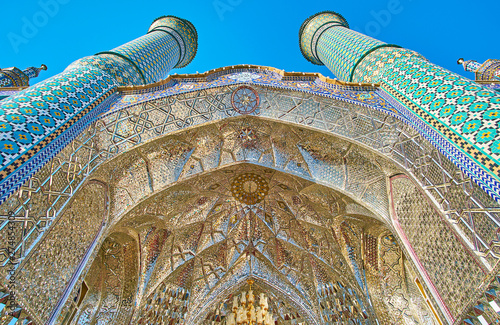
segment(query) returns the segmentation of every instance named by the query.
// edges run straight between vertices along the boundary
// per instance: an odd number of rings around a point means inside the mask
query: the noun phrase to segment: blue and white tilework
[[[349,28],[349,24],[340,14],[329,11],[325,11],[309,17],[302,25],[299,31],[299,43],[302,54],[310,62],[317,65],[325,65],[318,57],[317,52],[317,41],[324,31],[334,26],[341,26]]]
[[[40,65],[42,66],[38,68],[34,67],[30,67],[23,70],[23,72],[30,80],[39,76],[41,70],[47,70],[47,66],[43,65]]]
[[[159,81],[175,66],[182,60],[181,53],[185,53],[188,46],[192,53],[186,64],[195,56],[197,42],[197,36],[193,26],[187,21],[174,17],[165,17],[154,22],[152,27],[169,29],[170,32],[151,30],[148,34],[130,42],[113,50],[79,60],[70,65],[64,72],[41,83],[6,98],[0,102],[0,204],[30,176],[59,152],[89,124],[109,108],[109,101],[102,103],[115,92],[118,86],[128,86],[145,84]],[[173,34],[182,38],[182,46]]]
[[[120,86],[144,85],[146,82],[141,73],[132,63],[118,56],[110,54],[101,54],[99,55],[86,57],[78,60],[71,64],[66,70],[70,70],[82,66],[93,66],[106,71],[113,76]]]
[[[85,119],[93,109],[113,93],[118,85],[112,76],[101,70],[92,67],[86,66],[64,72],[45,81],[18,93],[0,102],[0,195],[3,201],[8,194],[15,189],[28,177],[41,167],[43,163],[57,154],[64,146],[53,147],[58,143],[58,139],[64,138],[65,143],[72,140],[81,130],[75,130],[72,126]],[[93,122],[89,119],[87,123]]]
[[[341,80],[350,81],[351,74],[356,65],[362,58],[368,52],[375,48],[388,45],[376,40],[368,37],[344,27],[335,27],[327,29],[318,40],[317,49],[318,56],[323,63]]]
[[[156,82],[164,78],[168,72],[180,61],[180,48],[177,41],[170,35],[160,31],[155,31],[114,49],[109,53],[116,53],[123,57],[127,58],[131,62],[136,65],[144,77],[146,84]]]
[[[319,39],[317,51],[321,60],[340,78],[347,81],[377,83],[405,109],[399,113],[409,118],[408,112],[416,115],[424,125],[431,128],[434,132],[425,132],[420,123],[411,123],[423,136],[435,135],[434,143],[446,143],[445,147],[455,147],[463,154],[450,158],[450,150],[444,150],[442,145],[437,147],[457,164],[466,174],[471,175],[478,184],[498,201],[500,200],[500,95],[496,92],[444,69],[429,62],[418,53],[386,44],[350,30],[343,26],[332,26],[323,32]],[[465,155],[467,159],[456,158]]]
[[[500,96],[496,92],[426,61],[419,56],[410,54],[407,50],[392,48],[381,48],[369,54],[357,68],[353,81],[364,82],[368,81],[382,83],[383,88],[403,105],[407,111],[417,115],[422,121],[433,129],[434,142],[445,142],[460,149],[461,154],[446,154],[453,162],[459,160],[462,170],[479,181],[482,188],[498,200],[500,195],[500,188],[498,180],[500,173],[500,141],[497,114],[500,119]],[[420,127],[416,129],[424,135],[424,128]],[[370,67],[378,67],[367,72]]]
[[[480,66],[476,72],[476,80],[489,81],[500,81],[500,60],[494,59],[490,59],[485,62]]]
[[[16,67],[4,69],[0,69],[0,88],[9,87],[24,87],[29,85],[30,79],[37,78],[41,70],[45,70],[48,68],[44,65],[38,68],[34,67],[27,68],[22,71]]]
[[[169,35],[177,41],[180,49],[180,58],[174,68],[181,68],[187,66],[194,58],[196,54],[198,45],[197,40],[197,32],[193,24],[187,20],[172,16],[163,16],[155,20],[150,27],[148,32],[151,33],[155,31],[160,31]]]
[[[15,67],[11,67],[13,68],[0,69],[0,88],[9,87],[21,87],[29,85],[29,77],[24,74],[21,70]]]

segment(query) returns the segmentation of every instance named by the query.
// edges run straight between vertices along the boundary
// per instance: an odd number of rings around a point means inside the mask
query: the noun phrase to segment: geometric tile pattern
[[[0,69],[0,88],[11,87],[24,87],[29,86],[29,80],[38,76],[41,70],[47,70],[47,68],[44,64],[40,68],[30,67],[22,71],[16,67],[12,68]]]
[[[389,115],[391,104],[387,101],[383,110],[380,99],[372,106],[359,99],[352,102],[346,98],[358,98],[358,94],[367,93],[362,87],[350,87],[348,92],[344,87],[318,87],[319,83],[306,77],[293,79],[284,77],[279,82],[260,71],[260,77],[245,83],[257,90],[261,99],[261,105],[252,115],[284,121],[300,126],[307,126],[342,136],[364,144],[398,162],[417,178],[424,189],[436,198],[448,218],[453,218],[463,231],[455,231],[467,242],[478,244],[473,248],[476,254],[488,259],[492,266],[498,257],[498,241],[495,221],[498,205],[492,200],[412,128]],[[232,80],[229,86],[213,89],[205,89],[206,81],[185,79],[175,85],[177,93],[172,95],[164,91],[170,87],[155,87],[157,93],[148,91],[122,96],[119,109],[111,110],[103,120],[92,125],[85,137],[66,149],[59,159],[63,164],[44,167],[34,178],[2,205],[2,222],[7,222],[7,211],[14,211],[18,230],[28,229],[27,234],[19,237],[19,250],[26,254],[40,238],[70,198],[69,193],[85,180],[99,164],[138,145],[148,142],[167,133],[210,121],[238,115],[231,106],[231,93],[240,85],[234,79],[226,77],[227,73],[219,76],[220,85],[225,78]],[[225,164],[246,159],[274,162],[274,167],[304,177],[296,161],[303,166],[325,158],[322,153],[328,145],[313,146],[290,158],[281,154],[281,143],[286,144],[292,132],[285,139],[273,142],[277,149],[271,153],[254,156],[253,136],[248,125],[231,131],[242,145],[233,156],[225,151],[220,151],[221,163]],[[203,171],[209,161],[217,161],[211,156],[207,156],[207,161],[192,153],[185,162],[182,173],[192,175]],[[383,211],[383,206],[375,206],[386,200],[372,194],[370,186],[361,187],[355,186],[346,189],[360,193],[365,192],[364,200],[378,211]],[[81,152],[81,158],[89,159],[82,166],[70,156],[72,151]],[[255,84],[262,79],[263,84],[283,84],[281,90]],[[37,227],[35,231],[29,230],[30,224],[45,222],[45,227]],[[145,186],[124,186],[124,188],[149,189],[147,174]],[[174,155],[189,154],[188,150],[165,153]],[[304,86],[317,89],[317,96],[311,91],[304,91]],[[303,161],[294,160],[305,156],[309,152],[310,157]],[[318,172],[314,178],[320,180],[325,175]],[[151,177],[152,185],[158,184],[158,179]],[[377,91],[371,91],[375,98],[380,98]],[[127,100],[131,98],[142,98],[139,102]],[[136,166],[130,170],[137,170],[144,167]],[[354,177],[355,173],[347,171],[349,176]],[[193,138],[192,143],[198,143],[198,138]],[[369,173],[365,166],[359,169]],[[355,95],[345,96],[352,91]],[[233,77],[239,73],[228,74]],[[25,222],[29,227],[23,228]]]
[[[55,155],[81,132],[92,121],[108,107],[102,102],[115,92],[117,85],[135,85],[159,81],[172,68],[180,61],[181,44],[171,34],[164,31],[152,31],[146,35],[113,50],[94,57],[88,57],[77,61],[60,74],[2,101],[0,105],[0,202],[6,199],[7,195],[17,188],[34,172]],[[182,27],[191,26],[177,18],[165,18],[160,21],[182,21]],[[187,39],[182,45],[186,48]]]
[[[197,49],[197,35],[193,25],[186,20],[171,16],[160,18],[154,21],[147,34],[114,49],[110,51],[98,53],[98,56],[105,54],[118,57],[128,62],[128,66],[133,66],[140,74],[143,80],[143,84],[148,84],[157,82],[166,77],[167,73],[174,67],[183,67],[190,63],[194,57]]]
[[[14,67],[12,68],[0,69],[0,88],[7,87],[17,87],[28,86],[29,82],[29,78],[19,69]]]
[[[437,121],[443,124],[445,128],[434,126],[443,135],[450,139],[475,160],[484,165],[495,175],[500,175],[500,129],[497,124],[500,114],[500,95],[460,76],[451,73],[423,60],[417,58],[404,61],[400,60],[391,67],[385,70],[382,80],[423,110]]]
[[[334,74],[339,80],[349,81],[352,74],[356,66],[365,55],[377,48],[382,47],[398,47],[394,45],[389,45],[377,40],[349,29],[347,21],[338,13],[329,11],[316,14],[305,20],[300,29],[299,36],[300,48],[304,57],[312,63],[320,65],[326,65]]]
[[[498,220],[500,216],[497,209],[499,204],[494,200],[446,156],[441,153],[421,135],[410,126],[401,128],[401,135],[391,155],[396,160],[405,166],[407,171],[414,175],[422,188],[438,202],[441,209],[459,237],[470,246],[479,257],[485,259],[488,270],[492,270],[500,255],[500,240],[498,232]]]
[[[476,72],[481,66],[481,64],[476,61],[473,60],[463,61],[463,59],[459,59],[458,61],[459,65],[461,61],[465,71]]]
[[[396,176],[391,178],[391,194],[394,204],[394,214],[396,226],[404,241],[418,257],[418,262],[425,270],[426,276],[439,293],[439,299],[443,301],[446,316],[453,321],[460,315],[470,296],[484,279],[487,272],[477,258],[473,255],[465,244],[457,239],[452,227],[447,223],[419,189],[405,176]],[[457,279],[468,279],[463,282]]]
[[[93,116],[91,111],[115,91],[117,84],[106,72],[88,66],[67,71],[20,92],[0,102],[0,193],[5,200],[5,194],[22,184],[26,178],[57,153],[79,133],[89,122],[88,117]]]
[[[475,81],[491,89],[495,90],[500,91],[500,60],[488,60],[481,64],[474,60],[469,60],[465,61],[462,57],[456,62],[462,65],[465,71],[475,72]]]
[[[211,74],[205,78],[187,78],[180,81],[174,80],[164,85],[138,91],[127,92],[117,101],[111,106],[111,111],[121,110],[134,105],[160,99],[169,96],[229,85],[238,85],[243,83],[252,84],[260,86],[269,86],[285,90],[292,90],[326,97],[368,107],[383,111],[393,115],[398,113],[386,100],[382,98],[376,88],[368,86],[340,85],[324,82],[315,77],[310,78],[306,77],[287,77],[266,69],[242,68],[234,68],[225,70]],[[401,114],[399,118],[404,118]]]
[[[391,46],[344,27],[334,27],[326,30],[321,36],[317,44],[317,48],[318,56],[323,63],[333,72],[335,76],[341,80],[350,81],[350,78],[357,64],[368,52],[380,47]]]
[[[408,60],[412,58],[421,58],[424,60],[426,59],[417,52],[407,49],[403,49],[395,47],[387,47],[371,52],[363,58],[363,60],[359,62],[351,76],[352,82],[370,82],[373,80],[380,80],[384,73],[385,67],[399,60]]]
[[[13,259],[22,260],[31,250],[35,244],[41,237],[64,207],[73,192],[79,189],[86,177],[98,163],[99,149],[96,144],[93,129],[91,128],[86,130],[61,151],[51,162],[45,165],[19,189],[17,193],[9,197],[5,203],[1,205],[0,216],[0,240],[6,240],[9,228],[11,233],[15,233],[15,238],[9,248],[5,246],[0,248],[0,270],[5,270],[10,262],[9,254]],[[12,216],[9,218],[9,211]]]
[[[3,196],[14,187],[20,185],[28,175],[40,168],[47,158],[43,156],[43,152],[51,158],[64,147],[53,147],[58,144],[57,138],[65,137],[64,141],[69,142],[86,126],[82,124],[88,114],[99,104],[103,102],[116,88],[117,84],[108,74],[101,70],[88,66],[75,69],[65,72],[20,92],[0,102],[0,191]],[[75,126],[82,129],[75,131]],[[49,146],[51,152],[47,152]]]
[[[411,112],[419,116],[422,121],[436,131],[435,142],[445,138],[461,150],[470,162],[462,162],[464,170],[473,170],[476,165],[483,168],[497,179],[500,174],[500,131],[496,114],[500,115],[500,96],[495,92],[464,78],[447,71],[416,56],[396,56],[396,52],[406,50],[390,49],[379,49],[367,56],[364,60],[373,63],[377,61],[379,66],[385,64],[378,72],[379,78],[371,79],[371,74],[359,69],[359,81],[369,79],[373,82],[381,82],[386,90]],[[484,173],[471,172],[475,177],[490,185],[488,190],[494,193],[500,192]],[[361,68],[367,68],[371,63],[365,63]],[[388,63],[379,63],[385,60],[380,57],[386,57]],[[358,69],[354,75],[358,76]]]
[[[399,102],[400,106],[419,117],[422,122],[436,132],[436,136],[431,134],[432,141],[439,143],[450,141],[452,147],[458,148],[467,159],[452,159],[467,173],[475,178],[487,192],[500,201],[500,127],[497,123],[500,119],[500,95],[489,89],[428,62],[411,51],[399,49],[350,30],[346,27],[334,26],[323,32],[318,41],[318,52],[322,61],[340,78],[360,82],[381,83],[384,89]],[[428,133],[416,125],[422,134]]]
[[[476,81],[496,81],[496,82],[500,81],[500,60],[492,59],[488,60],[481,64],[474,60],[470,60],[464,61],[464,59],[459,59],[456,63],[463,65],[465,71],[475,72]]]
[[[38,77],[38,76],[42,69],[43,70],[47,70],[47,68],[43,63],[40,68],[33,67],[29,67],[29,68],[23,70],[23,73],[30,79],[32,79]]]
[[[476,80],[491,81],[493,80],[500,81],[500,60],[495,59],[491,59],[486,61],[480,66],[476,72]]]
[[[306,19],[299,30],[299,43],[302,54],[310,62],[317,65],[323,65],[322,61],[318,58],[316,45],[319,38],[324,31],[329,28],[335,26],[342,26],[349,28],[348,23],[342,15],[331,11],[324,11],[326,12],[321,12]]]
[[[69,70],[75,67],[90,65],[105,71],[114,77],[119,86],[124,86],[141,85],[146,83],[141,74],[134,65],[133,65],[128,61],[118,56],[110,54],[101,54],[99,55],[91,56],[80,59],[72,63],[66,70]]]
[[[180,52],[180,56],[179,60],[175,66],[175,68],[181,68],[187,66],[194,58],[197,52],[198,40],[197,32],[195,27],[192,23],[185,19],[183,19],[173,16],[162,16],[155,20],[150,27],[148,33],[155,31],[159,31],[171,35],[179,44]]]
[[[105,53],[110,54],[116,53],[121,57],[134,64],[139,69],[145,80],[145,84],[153,83],[163,79],[166,75],[178,62],[180,58],[180,54],[181,50],[178,42],[169,34],[159,31],[154,31]]]

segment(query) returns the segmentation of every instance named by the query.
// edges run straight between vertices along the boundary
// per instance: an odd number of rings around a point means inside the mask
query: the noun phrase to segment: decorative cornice
[[[18,87],[0,87],[0,91],[20,91],[28,88],[30,86],[22,86]]]
[[[320,73],[300,72],[290,72],[272,67],[244,64],[242,65],[228,66],[210,70],[203,73],[189,74],[179,74],[171,75],[167,78],[158,82],[146,85],[134,86],[128,86],[118,87],[118,91],[123,92],[142,90],[148,89],[164,85],[174,80],[202,78],[206,78],[217,72],[226,71],[246,69],[260,69],[276,73],[284,77],[314,77],[323,82],[336,85],[348,86],[375,87],[379,87],[379,84],[361,83],[346,82],[324,76]]]

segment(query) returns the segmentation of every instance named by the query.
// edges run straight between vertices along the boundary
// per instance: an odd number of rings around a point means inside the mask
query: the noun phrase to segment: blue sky
[[[490,58],[500,59],[500,43],[498,39],[498,15],[500,4],[498,0],[479,0],[475,2],[460,0],[373,0],[316,1],[232,0],[164,1],[42,0],[4,1],[0,3],[1,17],[0,22],[0,68],[15,66],[22,69],[31,66],[47,65],[49,70],[42,73],[37,82],[63,71],[72,62],[82,57],[113,48],[145,34],[152,21],[161,15],[175,15],[189,20],[196,26],[199,36],[198,54],[191,64],[182,69],[174,69],[172,73],[189,73],[202,72],[218,67],[239,64],[254,64],[274,67],[290,71],[318,72],[333,78],[332,73],[325,67],[312,65],[302,57],[298,44],[298,31],[302,22],[312,14],[325,10],[331,10],[341,13],[349,22],[352,28],[388,43],[396,44],[418,51],[432,62],[470,78],[472,74],[464,72],[456,63],[457,58],[475,59],[481,62]]]

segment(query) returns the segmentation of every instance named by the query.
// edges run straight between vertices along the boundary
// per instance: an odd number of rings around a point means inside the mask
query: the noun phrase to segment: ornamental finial
[[[457,60],[457,64],[462,65],[465,71],[474,72],[475,72],[480,68],[481,64],[474,60],[465,60],[464,58],[460,58]]]

